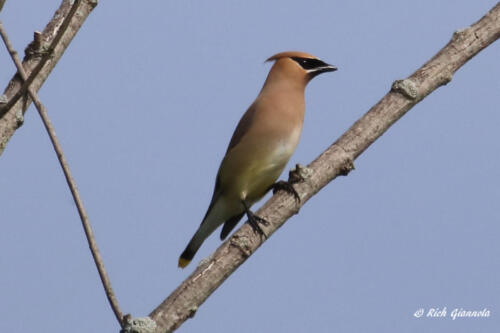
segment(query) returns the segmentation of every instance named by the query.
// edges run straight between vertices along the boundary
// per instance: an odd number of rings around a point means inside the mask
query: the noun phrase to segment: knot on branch
[[[193,306],[188,309],[188,318],[193,318],[195,315],[198,309],[198,307],[197,306]]]
[[[391,90],[395,92],[399,92],[400,93],[406,97],[411,100],[413,100],[417,99],[418,93],[417,87],[416,86],[414,82],[409,79],[406,79],[402,80],[396,80],[392,85]]]
[[[298,163],[297,163],[295,167],[289,171],[289,176],[288,181],[290,184],[294,184],[305,181],[309,178],[310,178],[313,172],[312,168],[305,167]]]
[[[350,172],[351,171],[355,169],[355,167],[352,159],[351,158],[347,158],[344,163],[340,166],[339,171],[339,175],[343,176],[347,176]]]
[[[453,73],[449,70],[447,69],[438,74],[438,82],[439,86],[443,86],[448,84],[452,79],[453,77]]]
[[[26,57],[41,57],[48,52],[49,52],[50,43],[44,41],[42,33],[38,31],[34,31],[34,38],[32,42],[26,47],[24,51]]]
[[[252,253],[251,249],[251,245],[246,237],[240,237],[240,236],[236,234],[232,236],[230,240],[230,244],[240,250],[244,257],[249,257]]]
[[[130,314],[123,317],[124,323],[123,327],[120,331],[120,333],[154,333],[156,329],[156,322],[149,317],[131,318]]]
[[[22,111],[24,110],[20,109],[17,109],[15,113],[16,125],[16,129],[22,126],[24,122],[24,116]]]
[[[451,39],[452,41],[457,42],[465,40],[468,36],[472,28],[469,25],[468,27],[460,29],[458,29],[455,31],[454,32]]]

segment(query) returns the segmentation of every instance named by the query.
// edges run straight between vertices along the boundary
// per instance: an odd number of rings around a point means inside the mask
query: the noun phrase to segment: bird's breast
[[[269,145],[269,164],[282,164],[283,162],[286,164],[293,153],[298,143],[300,137],[301,131],[301,127],[297,127],[291,131],[288,135],[283,135],[282,137],[277,139],[274,143],[270,142]]]
[[[254,202],[260,199],[269,189],[282,173],[297,145],[301,134],[303,118],[303,104],[300,100],[296,103],[291,103],[294,99],[285,99],[273,100],[263,97],[254,104],[255,112],[252,116],[250,125],[246,128],[244,133],[235,145],[229,149],[220,167],[219,174],[222,187],[226,195],[250,202]]]

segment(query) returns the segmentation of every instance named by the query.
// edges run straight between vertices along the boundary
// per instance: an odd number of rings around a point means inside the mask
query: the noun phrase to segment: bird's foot
[[[269,225],[269,222],[262,218],[256,215],[253,212],[249,211],[247,213],[248,221],[254,232],[258,234],[267,238],[267,236],[264,232],[260,226],[260,224],[267,226]]]
[[[262,218],[256,215],[250,210],[248,204],[243,200],[242,199],[242,203],[245,209],[245,212],[247,216],[248,220],[248,222],[254,231],[255,232],[264,237],[267,238],[267,236],[262,229],[259,224],[261,224],[267,226],[269,225],[269,222]]]
[[[299,195],[291,183],[286,181],[280,180],[271,186],[274,195],[275,193],[279,191],[284,191],[294,196],[298,203],[302,202],[301,201],[301,199]]]
[[[248,222],[252,228],[254,232],[258,233],[258,234],[267,238],[267,236],[264,232],[260,226],[260,224],[267,226],[269,225],[269,221],[268,223],[264,218],[258,216],[253,213],[251,213],[248,217]]]

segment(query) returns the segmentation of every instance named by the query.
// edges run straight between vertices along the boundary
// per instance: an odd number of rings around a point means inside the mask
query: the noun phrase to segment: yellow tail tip
[[[189,264],[191,260],[190,260],[180,257],[178,263],[178,267],[183,268],[184,268]]]

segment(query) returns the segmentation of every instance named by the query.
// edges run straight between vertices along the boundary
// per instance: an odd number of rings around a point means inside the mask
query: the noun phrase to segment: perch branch
[[[301,198],[299,206],[293,196],[280,192],[274,196],[256,213],[271,223],[262,227],[265,233],[270,236],[307,201],[322,188],[339,175],[346,175],[353,167],[353,161],[361,154],[396,121],[404,115],[416,104],[437,88],[448,83],[456,71],[479,52],[500,37],[500,2],[481,19],[469,27],[455,32],[448,44],[418,70],[406,79],[395,81],[388,93],[333,144],[306,168],[297,171],[307,178],[302,182],[294,185]],[[229,240],[225,242],[209,257],[201,261],[195,271],[148,316],[156,323],[156,332],[171,332],[180,326],[184,321],[193,316],[198,308],[250,255],[256,251],[265,240],[254,233],[246,222]]]

